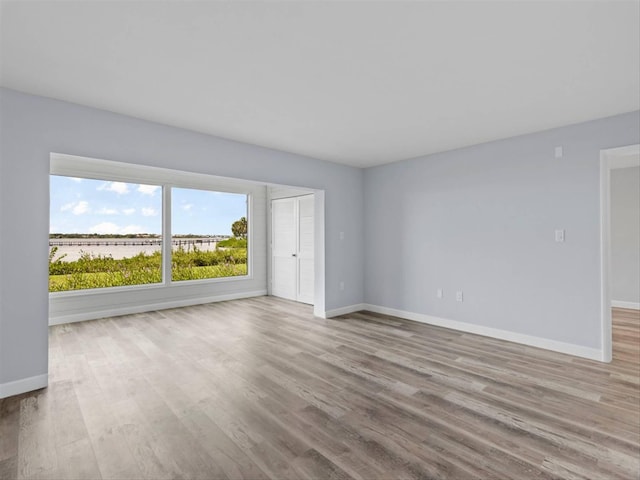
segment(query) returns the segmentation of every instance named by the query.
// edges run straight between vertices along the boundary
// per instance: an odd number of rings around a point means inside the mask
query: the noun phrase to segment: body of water
[[[58,249],[53,260],[66,255],[62,260],[68,262],[78,260],[83,253],[105,256],[111,255],[115,259],[130,258],[142,252],[149,254],[161,250],[162,239],[142,239],[138,238],[126,239],[100,239],[67,238],[63,239],[50,239],[49,245],[50,251],[54,246]],[[194,239],[172,238],[173,251],[181,247],[187,250],[192,250],[194,246],[203,251],[215,250],[218,238],[198,238]]]

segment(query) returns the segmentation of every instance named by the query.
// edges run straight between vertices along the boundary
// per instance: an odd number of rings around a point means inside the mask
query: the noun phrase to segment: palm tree
[[[246,239],[247,235],[248,226],[246,217],[242,217],[233,223],[231,229],[234,237],[239,238]]]

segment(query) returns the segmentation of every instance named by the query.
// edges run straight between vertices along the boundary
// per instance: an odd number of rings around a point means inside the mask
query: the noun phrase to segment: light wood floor
[[[374,479],[418,478],[479,479],[637,479],[639,474],[640,414],[640,319],[637,311],[614,311],[614,360],[610,365],[375,314],[361,313],[330,320],[315,319],[309,306],[265,297],[51,327],[50,333],[50,388],[0,401],[0,479],[22,478],[251,479],[345,478]]]

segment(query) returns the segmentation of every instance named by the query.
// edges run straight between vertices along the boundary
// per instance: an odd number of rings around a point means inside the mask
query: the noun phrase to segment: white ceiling
[[[370,166],[606,116],[640,109],[640,11],[638,2],[484,2],[196,2],[52,1],[1,2],[0,83],[15,90],[61,99],[210,134],[356,166]]]

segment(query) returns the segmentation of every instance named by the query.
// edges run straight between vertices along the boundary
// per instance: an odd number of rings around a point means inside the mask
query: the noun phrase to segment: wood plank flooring
[[[330,320],[315,319],[309,306],[267,297],[256,298],[58,326],[50,328],[50,388],[0,401],[0,478],[67,479],[404,479],[638,479],[640,468],[640,319],[637,311],[614,309],[614,361],[606,364],[372,313],[357,313]]]

